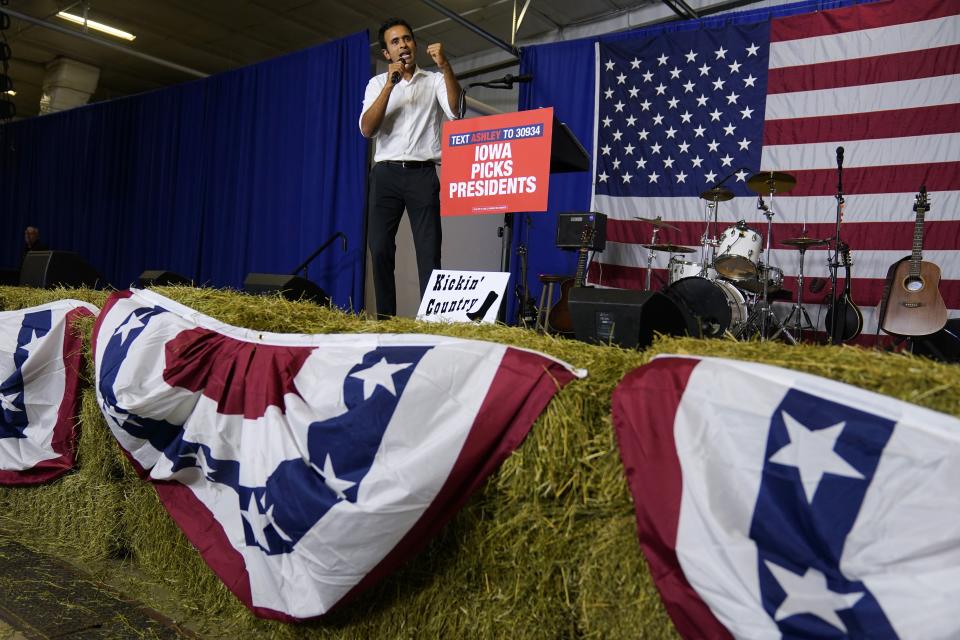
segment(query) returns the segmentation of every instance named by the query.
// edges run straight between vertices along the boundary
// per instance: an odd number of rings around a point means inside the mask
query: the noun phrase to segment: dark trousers
[[[432,166],[411,168],[377,162],[371,172],[367,236],[372,258],[373,276],[378,317],[394,316],[396,312],[395,256],[396,252],[395,238],[404,209],[407,210],[414,240],[421,298],[425,290],[432,270],[440,267],[441,250],[440,189],[436,168]]]

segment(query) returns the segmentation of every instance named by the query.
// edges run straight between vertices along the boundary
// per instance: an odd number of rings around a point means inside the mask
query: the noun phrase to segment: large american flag
[[[960,593],[960,469],[960,419],[833,381],[768,365],[719,359],[664,356],[626,375],[612,395],[611,411],[625,473],[635,503],[639,540],[669,614],[684,638],[960,638],[956,603]]]
[[[590,282],[611,287],[643,288],[648,251],[638,245],[651,242],[652,225],[635,219],[661,217],[681,230],[663,229],[657,242],[698,246],[709,216],[700,194],[724,179],[737,198],[719,204],[719,233],[742,219],[767,240],[767,220],[757,208],[757,195],[746,188],[746,180],[757,170],[787,172],[796,178],[796,188],[774,198],[770,265],[784,270],[784,288],[796,293],[799,252],[779,242],[803,234],[817,238],[834,237],[837,206],[837,147],[844,146],[843,185],[845,204],[840,237],[852,247],[852,297],[864,313],[864,333],[874,333],[888,266],[911,253],[914,226],[913,197],[923,184],[930,193],[931,208],[926,218],[923,258],[941,266],[940,289],[952,316],[960,315],[960,33],[960,4],[954,0],[892,0],[720,29],[670,33],[653,38],[598,45],[594,209],[610,215],[607,250],[595,256],[589,275]],[[829,278],[827,247],[814,247],[806,252],[805,275],[816,285]],[[803,295],[813,321],[822,329],[828,287]],[[653,288],[666,284],[667,254],[654,254]],[[700,253],[681,256],[688,261],[702,261]]]
[[[230,590],[259,616],[296,620],[320,615],[351,598],[412,557],[519,444],[554,394],[580,372],[546,355],[491,343],[424,335],[300,335],[263,333],[226,325],[148,290],[113,294],[98,317],[94,331],[96,390],[105,420],[142,475],[151,479],[167,510]]]

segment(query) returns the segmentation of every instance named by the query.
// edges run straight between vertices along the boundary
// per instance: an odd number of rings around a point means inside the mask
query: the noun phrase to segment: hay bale
[[[725,357],[762,362],[828,377],[954,415],[960,415],[960,367],[859,348],[661,337],[645,352],[582,344],[511,327],[427,324],[401,318],[378,322],[310,304],[207,289],[164,287],[158,292],[227,323],[262,331],[301,333],[430,333],[494,341],[542,351],[589,370],[590,377],[572,382],[557,395],[518,450],[419,557],[354,602],[316,621],[296,626],[256,620],[227,592],[165,513],[152,487],[137,479],[107,430],[90,389],[85,390],[78,472],[44,488],[0,490],[0,503],[26,524],[73,518],[55,526],[50,541],[72,554],[90,544],[91,555],[125,555],[152,579],[177,591],[195,616],[219,635],[274,638],[464,637],[569,638],[671,638],[676,636],[657,595],[637,543],[632,502],[624,478],[609,414],[611,393],[624,374],[658,354],[686,354]],[[8,310],[70,296],[103,305],[101,292],[41,291],[0,288],[0,301]],[[30,496],[49,491],[51,503],[77,501],[84,516],[57,510],[46,519],[37,515]],[[153,602],[149,588],[129,595]]]

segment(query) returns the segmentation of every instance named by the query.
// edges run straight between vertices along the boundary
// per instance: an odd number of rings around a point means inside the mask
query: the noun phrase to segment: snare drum
[[[710,280],[714,280],[718,277],[715,268],[709,267],[704,275],[702,263],[689,261],[684,260],[678,256],[674,256],[670,259],[669,266],[669,284],[671,284],[685,278],[692,277],[704,277]]]
[[[774,267],[767,267],[760,263],[759,270],[760,276],[748,279],[740,280],[735,283],[738,288],[754,294],[763,294],[763,277],[766,276],[767,280],[768,293],[779,291],[782,287],[783,283],[783,272],[780,268]]]
[[[688,312],[692,322],[688,325],[688,334],[698,337],[722,337],[726,331],[737,332],[747,320],[747,309],[745,297],[733,284],[722,280],[712,281],[704,278],[688,277],[671,284],[664,292]]]
[[[762,250],[762,238],[760,234],[747,226],[746,222],[741,220],[737,224],[726,229],[721,236],[720,242],[715,260],[715,265],[717,272],[728,279],[739,281],[757,277],[757,266]]]

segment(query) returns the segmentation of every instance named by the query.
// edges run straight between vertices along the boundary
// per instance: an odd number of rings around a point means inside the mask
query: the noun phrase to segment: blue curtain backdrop
[[[520,74],[533,74],[533,82],[520,85],[519,108],[525,110],[552,106],[557,118],[566,123],[588,151],[592,153],[595,99],[595,43],[652,37],[669,32],[718,28],[729,25],[753,23],[773,18],[847,6],[870,0],[808,0],[803,2],[662,25],[590,38],[526,47],[522,50]],[[527,284],[534,300],[538,299],[541,286],[537,278],[540,273],[565,274],[573,275],[576,270],[577,252],[559,250],[555,246],[557,213],[568,211],[588,211],[591,202],[592,174],[588,171],[574,174],[558,174],[551,178],[547,213],[516,214],[512,248],[515,256],[519,244],[525,244],[528,254]],[[516,319],[518,309],[516,296],[508,298],[507,319]],[[512,260],[511,292],[519,271],[517,261]]]
[[[343,308],[362,308],[367,145],[357,126],[364,88],[370,74],[369,37],[363,32],[333,42],[209,78],[145,94],[12,123],[0,128],[0,266],[18,267],[25,226],[36,225],[50,248],[80,252],[113,286],[126,287],[145,269],[169,269],[208,285],[240,287],[247,272],[288,273],[337,230],[349,238],[349,252],[343,253],[338,242],[310,264],[309,276]]]

